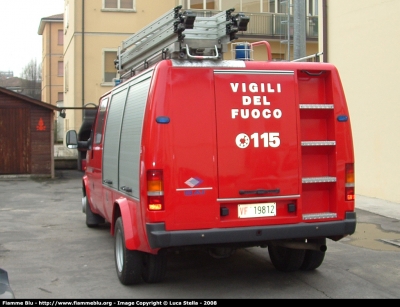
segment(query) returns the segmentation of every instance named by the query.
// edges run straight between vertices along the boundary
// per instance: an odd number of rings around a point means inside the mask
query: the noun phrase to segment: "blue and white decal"
[[[205,195],[207,189],[208,190],[212,190],[212,187],[197,187],[203,183],[203,179],[196,177],[192,177],[185,181],[185,184],[190,187],[188,188],[180,188],[176,189],[176,191],[183,191],[185,196],[190,196]]]

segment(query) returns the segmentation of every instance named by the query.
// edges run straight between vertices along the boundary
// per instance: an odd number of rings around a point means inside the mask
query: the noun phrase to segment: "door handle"
[[[122,186],[121,189],[122,190],[126,192],[132,192],[132,188],[124,186]]]

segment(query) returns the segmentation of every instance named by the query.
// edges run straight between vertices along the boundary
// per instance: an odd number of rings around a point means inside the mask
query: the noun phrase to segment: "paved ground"
[[[377,214],[388,217],[394,218],[400,220],[400,203],[396,203],[388,201],[370,197],[360,195],[356,195],[356,208],[364,210]]]
[[[238,252],[237,256],[226,260],[203,258],[202,254],[175,255],[169,263],[167,281],[153,286],[121,287],[116,277],[113,256],[113,239],[107,226],[89,230],[84,223],[84,215],[81,210],[81,181],[82,173],[76,170],[57,170],[55,179],[0,176],[0,267],[8,271],[12,287],[17,298],[130,298],[134,297],[151,298],[162,297],[198,298],[202,297],[269,298],[399,298],[398,286],[400,281],[400,204],[356,195],[357,227],[355,234],[338,242],[328,241],[328,252],[323,265],[315,274],[305,274],[301,272],[288,276],[274,270],[264,249],[253,248]]]

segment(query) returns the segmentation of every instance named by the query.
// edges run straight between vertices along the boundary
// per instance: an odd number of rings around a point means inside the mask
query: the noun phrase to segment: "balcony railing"
[[[293,15],[290,16],[290,24],[289,33],[288,32],[288,18],[287,14],[263,13],[255,13],[243,12],[246,16],[250,17],[250,21],[248,25],[247,31],[242,33],[240,32],[237,34],[243,34],[247,36],[264,36],[271,39],[287,39],[288,34],[292,37],[294,32],[293,25]],[[318,37],[318,16],[306,16],[306,40],[316,40]],[[209,17],[221,12],[220,11],[204,10],[190,10],[198,16]]]

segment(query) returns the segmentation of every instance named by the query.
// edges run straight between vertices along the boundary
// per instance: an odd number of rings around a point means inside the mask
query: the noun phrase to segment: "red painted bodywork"
[[[244,68],[174,66],[169,59],[156,64],[147,101],[143,126],[140,160],[140,199],[132,198],[123,193],[102,184],[102,144],[95,145],[88,151],[84,184],[92,211],[101,215],[113,225],[117,214],[123,216],[127,248],[155,253],[148,243],[145,224],[163,222],[167,231],[275,225],[321,222],[322,218],[305,222],[303,215],[325,212],[336,213],[336,217],[327,218],[326,221],[343,220],[346,212],[354,211],[354,201],[345,201],[345,163],[354,163],[353,147],[350,120],[343,122],[336,120],[339,115],[349,115],[340,79],[334,65],[323,63],[266,62],[247,61]],[[280,191],[267,194],[277,205],[277,215],[273,217],[238,219],[238,204],[267,202],[256,195],[240,194],[240,190],[253,191],[259,189]],[[164,210],[157,212],[147,211],[146,173],[147,169],[162,169],[164,178]],[[303,184],[302,178],[336,176],[336,182]],[[279,133],[280,144],[275,148],[273,142],[264,146],[265,135],[261,138],[264,133]],[[252,137],[247,148],[239,148],[235,142],[237,135],[242,133]],[[302,141],[335,141],[337,146],[302,146]],[[301,109],[302,104],[332,104],[334,109]],[[200,183],[192,190],[185,182],[191,178],[198,178]],[[168,116],[170,124],[157,124],[155,118],[159,116]],[[229,215],[221,216],[221,207],[229,209]],[[287,204],[295,204],[297,210],[289,212]],[[249,118],[241,118],[242,109],[250,114]],[[275,111],[278,117],[267,117]],[[112,91],[102,97],[112,96]],[[264,113],[267,118],[257,116]],[[254,146],[257,138],[258,147]]]

